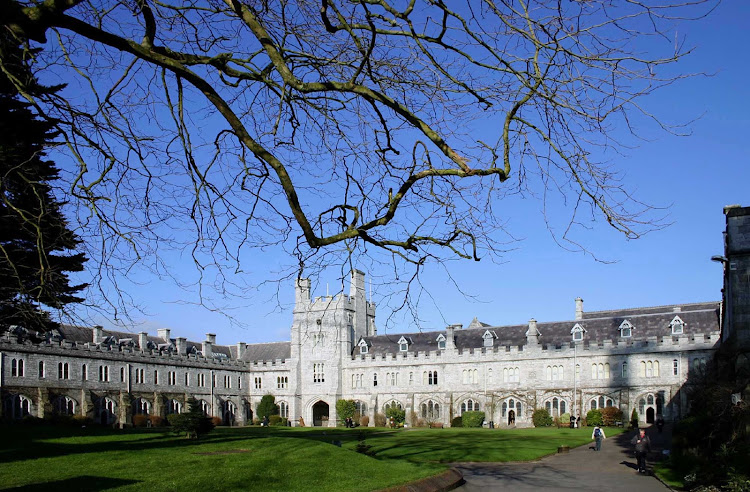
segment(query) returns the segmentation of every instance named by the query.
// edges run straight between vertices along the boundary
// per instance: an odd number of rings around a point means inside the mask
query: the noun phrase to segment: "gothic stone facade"
[[[582,300],[577,299],[574,319],[564,322],[535,322],[519,326],[492,326],[475,320],[466,328],[456,324],[441,331],[377,335],[374,304],[366,300],[364,274],[354,270],[349,294],[311,298],[309,280],[298,280],[290,343],[218,345],[212,333],[200,344],[171,336],[170,330],[160,330],[156,336],[65,326],[41,339],[17,326],[0,339],[0,390],[6,419],[29,414],[43,418],[55,413],[84,415],[108,425],[130,425],[135,414],[160,415],[182,411],[191,396],[200,400],[207,414],[220,417],[229,425],[246,425],[264,394],[273,394],[284,415],[295,425],[332,425],[337,420],[335,402],[342,398],[356,400],[361,413],[374,425],[376,412],[382,414],[388,404],[406,409],[407,423],[413,425],[412,416],[446,425],[465,410],[481,409],[496,426],[529,426],[534,408],[548,408],[554,415],[569,412],[582,415],[591,408],[616,405],[628,415],[636,408],[642,420],[652,421],[659,414],[668,420],[681,418],[689,407],[687,385],[702,372],[720,342],[720,302],[714,302],[585,313]]]

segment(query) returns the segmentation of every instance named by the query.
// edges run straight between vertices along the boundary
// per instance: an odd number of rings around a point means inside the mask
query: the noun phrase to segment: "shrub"
[[[631,415],[630,424],[632,428],[637,428],[638,426],[639,417],[638,412],[634,408]]]
[[[188,405],[188,412],[179,414],[172,414],[167,417],[174,433],[185,433],[187,438],[196,438],[211,431],[215,427],[211,418],[204,415],[201,408],[200,402],[194,398],[190,398],[187,403]]]
[[[149,422],[149,419],[147,415],[138,414],[133,416],[133,423],[134,427],[145,427],[147,426],[147,422]]]
[[[559,427],[569,427],[570,425],[570,414],[568,413],[563,413],[559,418],[559,423],[560,421]]]
[[[211,420],[214,427],[218,426],[223,425],[223,421],[221,417],[211,417]]]
[[[602,411],[598,409],[592,409],[587,412],[586,419],[588,425],[593,426],[602,425]]]
[[[365,427],[369,426],[370,419],[369,416],[362,416],[359,420],[359,422],[360,426]]]
[[[79,426],[85,426],[89,425],[93,423],[93,421],[90,417],[81,415],[76,415],[71,418],[73,424]]]
[[[252,423],[252,425],[256,425],[256,426],[260,425],[260,419],[258,418],[253,418]]]
[[[462,415],[462,423],[463,427],[481,427],[483,422],[485,418],[485,413],[482,411],[465,411]]]
[[[553,420],[548,411],[543,408],[535,409],[532,415],[532,421],[535,427],[547,427],[553,425]]]
[[[374,418],[374,422],[376,427],[385,427],[386,425],[386,417],[384,414],[380,413],[375,413]]]
[[[267,394],[262,397],[260,402],[257,407],[257,411],[256,413],[261,420],[266,417],[270,417],[273,415],[279,415],[279,407],[275,402],[275,398],[272,394]]]
[[[269,425],[272,426],[276,426],[281,425],[282,419],[280,415],[271,415],[269,418]]]
[[[624,420],[624,416],[623,412],[619,408],[612,406],[601,409],[602,423],[606,426],[614,426],[616,422]]]
[[[339,399],[336,403],[336,410],[338,418],[341,422],[348,418],[353,418],[356,411],[356,404],[354,400]]]
[[[392,418],[395,424],[402,424],[405,420],[405,410],[399,408],[393,405],[387,408],[385,415],[389,425]]]
[[[164,419],[160,416],[154,415],[150,415],[149,418],[152,427],[160,427],[164,425]]]
[[[451,427],[463,427],[463,420],[461,416],[456,416],[458,417],[454,417],[451,421]]]
[[[425,427],[427,426],[427,422],[424,419],[418,418],[417,419],[412,421],[416,423],[414,425],[417,427]]]

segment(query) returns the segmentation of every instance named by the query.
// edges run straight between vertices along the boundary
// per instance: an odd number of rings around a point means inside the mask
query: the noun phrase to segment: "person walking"
[[[650,437],[646,436],[645,429],[639,429],[638,433],[631,441],[635,448],[638,470],[639,473],[646,473],[646,460],[647,454],[651,449]]]
[[[603,429],[597,425],[592,432],[592,437],[595,441],[595,451],[601,451],[601,446],[602,440],[606,438]]]

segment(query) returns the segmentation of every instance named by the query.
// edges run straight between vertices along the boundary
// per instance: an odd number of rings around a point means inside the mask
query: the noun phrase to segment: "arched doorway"
[[[655,411],[653,407],[648,407],[646,411],[646,423],[654,423],[655,419]]]
[[[229,401],[225,401],[223,404],[222,413],[222,417],[223,425],[230,426],[234,425],[235,417],[235,406],[233,402]]]
[[[509,410],[508,413],[508,425],[514,425],[515,423],[515,411],[513,410]]]
[[[329,413],[329,405],[325,402],[319,401],[313,405],[313,426],[319,426],[328,425]]]

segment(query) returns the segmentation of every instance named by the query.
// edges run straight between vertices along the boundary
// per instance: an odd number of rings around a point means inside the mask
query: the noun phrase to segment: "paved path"
[[[614,491],[665,492],[670,490],[654,477],[637,473],[636,462],[630,441],[634,433],[627,432],[604,440],[601,452],[596,452],[592,446],[582,446],[567,453],[554,455],[534,462],[502,464],[468,463],[457,464],[456,467],[463,473],[466,483],[456,490],[463,492],[474,492],[490,490],[510,490],[514,492],[543,490]],[[660,454],[662,448],[669,448],[671,441],[671,428],[665,427],[663,434],[658,434],[656,427],[647,430],[652,442],[652,454]]]

